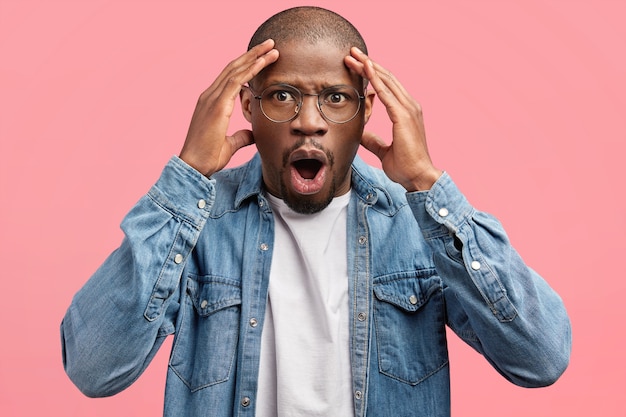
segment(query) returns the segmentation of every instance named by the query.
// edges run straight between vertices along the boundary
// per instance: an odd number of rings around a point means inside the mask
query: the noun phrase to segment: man
[[[165,416],[446,416],[450,414],[449,377],[445,324],[480,353],[506,378],[520,386],[535,387],[552,384],[569,364],[570,323],[560,298],[515,252],[497,220],[472,208],[447,174],[436,168],[428,154],[420,107],[393,75],[369,58],[362,37],[346,19],[324,9],[305,7],[286,10],[270,18],[255,33],[245,54],[232,61],[200,97],[180,156],[171,159],[156,184],[123,220],[124,241],[76,295],[62,323],[64,363],[68,375],[87,396],[108,396],[125,389],[143,372],[167,335],[174,334],[166,388]],[[364,129],[377,95],[394,125],[391,145]],[[259,153],[243,167],[223,169],[238,149],[255,143]],[[227,135],[229,121],[238,97],[251,128]],[[366,165],[355,155],[361,144],[381,159],[384,173]]]

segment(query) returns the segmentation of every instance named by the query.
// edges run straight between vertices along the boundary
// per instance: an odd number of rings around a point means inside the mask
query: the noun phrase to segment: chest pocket
[[[198,276],[190,275],[187,280],[186,294],[181,304],[179,323],[170,361],[170,366],[192,392],[228,380],[234,361],[238,341],[241,300],[241,289],[238,282],[224,278],[211,276]]]
[[[388,376],[411,385],[416,385],[443,368],[448,362],[445,328],[445,310],[441,280],[432,270],[432,274],[421,274],[417,272],[402,273],[376,279],[374,285],[374,314],[379,371]]]

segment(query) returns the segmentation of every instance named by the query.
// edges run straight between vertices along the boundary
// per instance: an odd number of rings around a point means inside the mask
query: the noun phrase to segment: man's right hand
[[[224,168],[236,151],[255,142],[250,130],[239,130],[231,136],[226,135],[235,104],[243,85],[247,83],[264,68],[277,60],[279,55],[278,50],[274,49],[274,41],[270,39],[254,47],[244,54],[230,63],[220,74],[210,87],[201,94],[194,111],[186,139],[179,156],[184,161],[207,177]]]

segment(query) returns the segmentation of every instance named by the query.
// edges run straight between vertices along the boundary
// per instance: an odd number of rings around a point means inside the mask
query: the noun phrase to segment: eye
[[[332,103],[339,103],[347,99],[346,96],[340,93],[333,93],[328,97],[328,101],[329,101]]]
[[[348,91],[334,90],[323,94],[323,99],[324,103],[328,105],[339,106],[345,105],[349,102],[354,100],[354,94]]]
[[[269,92],[268,91],[267,97],[271,100],[277,102],[290,102],[297,101],[297,100],[294,93],[290,91],[286,90],[274,90]]]

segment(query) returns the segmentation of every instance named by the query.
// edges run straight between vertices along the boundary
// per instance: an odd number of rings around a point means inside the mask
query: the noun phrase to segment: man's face
[[[293,120],[281,123],[270,121],[261,111],[259,100],[255,99],[248,88],[242,91],[242,105],[245,117],[251,122],[254,139],[262,161],[262,173],[265,186],[270,193],[282,199],[295,211],[303,213],[314,213],[326,207],[333,198],[349,191],[351,178],[351,165],[359,146],[364,126],[371,113],[373,94],[367,95],[356,117],[347,123],[339,124],[326,120],[318,110],[316,96],[304,96],[302,108]],[[253,80],[252,87],[257,95],[270,85],[279,84],[288,84],[297,88],[304,94],[317,94],[325,88],[337,85],[353,86],[363,95],[362,79],[350,72],[344,64],[344,58],[349,52],[323,40],[313,45],[295,41],[279,46],[279,59]]]

